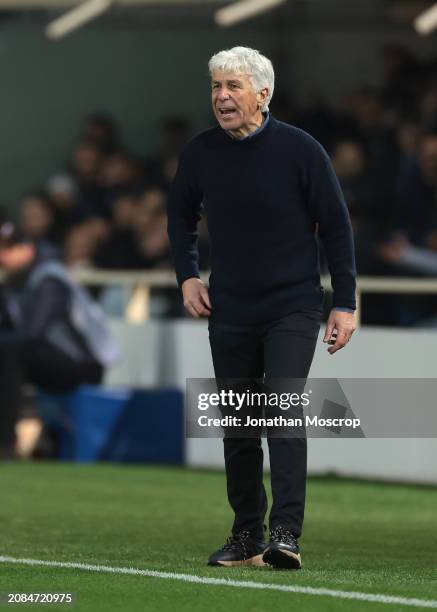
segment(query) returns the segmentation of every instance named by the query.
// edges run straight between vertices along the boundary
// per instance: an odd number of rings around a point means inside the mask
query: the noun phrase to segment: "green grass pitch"
[[[144,466],[136,466],[8,463],[0,466],[0,510],[1,532],[0,555],[15,557],[130,567],[232,579],[374,593],[437,600],[437,488],[382,484],[330,478],[309,479],[305,530],[301,541],[304,569],[300,572],[275,571],[269,568],[208,568],[205,563],[209,554],[224,542],[229,530],[231,517],[225,497],[225,480],[222,472]],[[287,609],[307,612],[405,610],[411,606],[337,599],[325,596],[200,584],[150,577],[99,573],[79,570],[0,563],[0,592],[75,592],[77,600],[74,606],[61,606],[75,611],[117,610],[190,611],[223,611]],[[61,607],[30,605],[30,609],[48,609]]]

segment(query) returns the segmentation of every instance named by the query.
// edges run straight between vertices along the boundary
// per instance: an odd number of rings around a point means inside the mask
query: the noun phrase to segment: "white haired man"
[[[194,317],[209,317],[209,336],[216,378],[279,379],[307,379],[321,323],[323,291],[320,282],[317,233],[325,246],[333,287],[333,307],[328,320],[324,341],[330,344],[328,351],[333,354],[347,343],[355,328],[355,265],[352,232],[347,208],[328,156],[320,144],[304,131],[276,120],[267,110],[274,90],[274,72],[271,62],[257,51],[242,46],[216,53],[209,61],[212,91],[212,108],[219,125],[198,135],[186,147],[181,157],[168,205],[168,228],[177,277],[187,311]],[[264,518],[268,507],[263,482],[263,455],[260,437],[232,437],[225,434],[224,447],[228,498],[235,515],[232,533],[225,545],[210,556],[209,565],[233,566],[270,564],[274,567],[296,569],[301,567],[298,539],[301,534],[304,513],[306,478],[306,439],[302,437],[268,437],[273,502],[269,518],[270,540],[264,544]],[[196,228],[202,203],[207,217],[211,248],[211,275],[209,292],[199,278]]]

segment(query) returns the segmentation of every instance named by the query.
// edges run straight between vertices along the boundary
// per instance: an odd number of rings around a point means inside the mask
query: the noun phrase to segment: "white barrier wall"
[[[139,326],[133,326],[118,322],[113,324],[114,332],[121,342],[125,355],[125,361],[108,373],[107,382],[112,385],[128,384],[143,387],[157,386],[184,389],[186,378],[214,377],[206,322],[186,319],[168,322],[156,321]],[[357,331],[349,345],[334,356],[329,355],[320,335],[311,373],[311,377],[330,378],[436,378],[437,330],[402,330],[378,328],[364,328]],[[309,473],[334,472],[343,475],[420,482],[437,483],[437,439],[309,439]],[[188,465],[208,467],[223,467],[222,441],[213,439],[187,439],[186,455]]]
[[[153,387],[159,385],[160,365],[158,358],[160,354],[161,338],[161,322],[149,322],[140,325],[128,324],[121,320],[115,319],[110,321],[111,330],[118,342],[121,350],[122,357],[119,362],[106,372],[105,385],[113,387],[120,386],[134,386],[138,388],[144,388]]]

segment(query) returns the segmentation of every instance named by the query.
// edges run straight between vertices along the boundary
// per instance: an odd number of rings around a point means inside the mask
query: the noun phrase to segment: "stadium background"
[[[34,389],[23,389],[23,411],[17,427],[20,461],[2,464],[4,500],[2,516],[11,528],[0,549],[1,555],[100,563],[200,573],[207,545],[217,545],[228,529],[220,441],[183,438],[182,400],[186,377],[213,377],[205,321],[190,321],[183,312],[174,283],[165,236],[165,198],[181,146],[190,136],[214,123],[209,108],[208,57],[217,50],[239,44],[256,47],[273,60],[277,82],[271,109],[275,115],[306,129],[324,144],[336,165],[354,223],[359,247],[360,327],[348,348],[331,359],[319,345],[312,370],[312,377],[363,378],[435,378],[437,300],[435,188],[437,184],[437,135],[437,45],[435,35],[419,36],[412,26],[414,18],[432,2],[409,0],[294,0],[234,27],[220,28],[214,24],[214,11],[224,3],[120,3],[89,24],[56,42],[44,37],[44,27],[70,3],[0,0],[1,131],[2,135],[0,201],[3,217],[12,216],[24,235],[43,248],[50,244],[103,305],[123,352],[123,360],[107,373],[103,387],[82,389],[71,397],[46,397]],[[309,575],[299,580],[306,585],[437,599],[432,574],[436,566],[434,508],[437,479],[437,443],[433,438],[309,440],[310,500],[307,542]],[[57,589],[60,581],[53,573],[28,573],[21,567],[5,564],[0,590]],[[199,523],[185,555],[161,559],[163,528],[178,541],[197,522],[192,503],[211,515]],[[89,588],[74,574],[67,578],[94,608],[117,609],[122,600],[94,601]],[[58,464],[58,459],[79,462],[111,461],[141,464],[121,471],[117,466]],[[409,563],[403,556],[406,532],[423,552]],[[171,597],[153,586],[149,605],[167,609]],[[295,596],[308,609],[342,609],[342,602],[310,604],[303,594]],[[428,192],[421,191],[421,158],[429,152]],[[96,518],[103,510],[99,497],[115,510],[104,529]],[[343,556],[331,562],[326,551],[335,556],[334,542],[344,526]],[[103,116],[108,138],[99,141],[91,129]],[[222,609],[211,591],[201,599],[203,608]],[[383,538],[387,550],[370,570],[373,553]],[[144,610],[141,586],[127,606]],[[202,229],[203,268],[207,270],[207,236]],[[60,447],[53,445],[43,426],[60,436]],[[240,595],[239,603],[257,609],[258,602]],[[148,524],[136,543],[136,527],[146,519]],[[350,609],[384,605],[346,602]],[[332,478],[332,474],[387,483]],[[76,490],[81,500],[70,513]],[[98,544],[98,532],[112,544]],[[412,265],[409,254],[424,256]],[[36,520],[40,536],[29,527]],[[127,581],[118,593],[132,589]],[[130,509],[120,508],[121,495]],[[162,464],[186,466],[183,471]],[[191,591],[186,604],[195,605]],[[380,577],[391,566],[385,583]],[[241,571],[240,579],[254,579]]]

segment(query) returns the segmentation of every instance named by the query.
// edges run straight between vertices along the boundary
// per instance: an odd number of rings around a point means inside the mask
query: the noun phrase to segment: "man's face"
[[[366,161],[363,151],[359,145],[353,142],[343,141],[336,146],[335,153],[333,157],[333,162],[334,168],[339,178],[347,180],[360,176],[364,170]]]
[[[24,233],[27,237],[37,239],[42,238],[47,234],[51,227],[53,220],[53,216],[48,206],[37,198],[30,197],[24,199],[22,203],[20,216],[21,218],[21,226]]]
[[[223,72],[216,71],[212,73],[211,81],[212,93],[212,107],[216,118],[222,128],[233,132],[246,131],[249,127],[257,123],[259,124],[261,119],[260,107],[267,94],[267,89],[263,89],[262,92],[256,93],[248,75]]]

